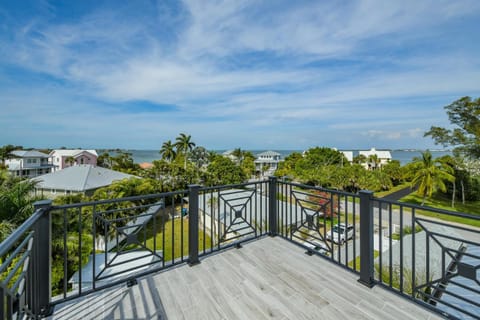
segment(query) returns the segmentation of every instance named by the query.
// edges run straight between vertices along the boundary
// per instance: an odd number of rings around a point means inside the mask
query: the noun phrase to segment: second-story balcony
[[[59,206],[53,206],[47,201],[38,203],[34,215],[0,245],[1,302],[0,311],[4,319],[48,317],[52,319],[203,319],[435,319],[445,317],[463,319],[480,319],[480,246],[480,217],[378,199],[366,191],[354,194],[271,180],[231,186],[206,187],[192,186],[187,190],[161,194]],[[469,225],[450,221],[453,217],[468,220]]]

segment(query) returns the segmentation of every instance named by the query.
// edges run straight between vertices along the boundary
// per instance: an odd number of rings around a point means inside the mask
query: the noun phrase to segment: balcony
[[[1,315],[6,319],[43,316],[52,319],[126,319],[149,318],[174,319],[315,318],[338,319],[347,317],[357,319],[435,319],[440,318],[479,319],[480,302],[480,235],[479,228],[447,221],[448,217],[460,217],[478,225],[480,217],[376,199],[368,192],[354,194],[271,180],[232,186],[204,187],[192,186],[187,190],[161,194],[53,207],[48,202],[38,203],[35,214],[0,245],[1,268]],[[334,236],[334,225],[353,226],[353,233]]]

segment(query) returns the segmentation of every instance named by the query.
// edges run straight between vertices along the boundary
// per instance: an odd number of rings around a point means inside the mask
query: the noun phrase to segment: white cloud
[[[138,132],[158,136],[153,128],[160,123],[166,135],[182,129],[171,123],[178,122],[206,137],[213,136],[202,132],[213,122],[218,130],[236,130],[229,137],[241,134],[249,141],[250,131],[276,133],[279,137],[290,139],[269,127],[282,126],[294,128],[290,135],[300,140],[307,130],[316,131],[319,127],[340,132],[367,132],[362,136],[371,139],[401,140],[418,138],[430,122],[438,119],[432,117],[431,102],[418,105],[424,97],[435,97],[435,101],[451,101],[451,97],[478,93],[480,66],[475,52],[444,43],[441,51],[427,48],[425,52],[416,51],[417,43],[434,41],[445,25],[479,13],[480,3],[476,1],[409,1],[399,2],[365,1],[342,4],[326,2],[256,1],[199,1],[188,0],[174,10],[159,2],[157,16],[149,15],[142,19],[130,14],[129,7],[95,9],[85,16],[55,25],[48,18],[36,17],[13,32],[13,41],[1,37],[5,45],[0,51],[0,64],[15,65],[35,73],[52,77],[63,84],[44,92],[45,96],[56,95],[49,114],[35,103],[18,99],[10,105],[22,104],[25,108],[14,112],[20,117],[46,112],[34,120],[49,123],[68,122],[68,115],[74,112],[79,120],[67,130],[94,131],[102,124],[101,133],[107,135],[109,130],[124,138],[121,131],[106,123],[102,117],[104,105],[140,100],[161,104],[172,104],[178,107],[174,114],[167,113],[115,114],[115,106],[109,108],[109,121],[115,121],[124,126],[133,126],[132,121],[145,124]],[[61,103],[68,104],[77,96],[85,96],[79,108],[62,108]],[[3,88],[3,99],[16,99]],[[395,126],[391,131],[384,129],[389,125]],[[312,137],[304,141],[317,141]]]

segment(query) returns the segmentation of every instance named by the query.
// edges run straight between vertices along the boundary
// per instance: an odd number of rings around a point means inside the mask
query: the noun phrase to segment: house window
[[[57,164],[58,163],[60,159],[57,157],[56,160]]]
[[[80,160],[81,164],[84,164],[84,158],[81,158]]]
[[[32,161],[32,159],[27,159],[27,163],[29,163],[29,165]]]

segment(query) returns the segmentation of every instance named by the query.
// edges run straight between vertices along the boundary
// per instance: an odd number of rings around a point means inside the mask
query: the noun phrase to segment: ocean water
[[[131,153],[133,158],[136,163],[151,162],[154,160],[157,160],[161,158],[159,150],[124,150]],[[392,159],[400,161],[401,165],[404,165],[412,161],[413,157],[420,157],[423,150],[391,150]],[[274,150],[281,154],[282,159],[294,152],[303,152],[303,150]],[[436,158],[453,154],[449,151],[431,151],[433,157]],[[250,150],[254,155],[258,154],[266,150]],[[97,150],[99,155],[108,150]],[[113,151],[108,151],[111,156],[115,155],[117,153]],[[353,150],[354,156],[358,154],[358,150]],[[226,150],[214,150],[219,153],[222,153]]]

